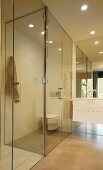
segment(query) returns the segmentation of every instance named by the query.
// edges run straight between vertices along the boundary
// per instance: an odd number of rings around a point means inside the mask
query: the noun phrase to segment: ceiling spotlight
[[[91,31],[90,34],[93,35],[95,34],[95,31]]]
[[[29,27],[32,28],[35,26],[33,24],[29,24]]]
[[[54,41],[49,41],[49,44],[52,44],[53,42]]]
[[[62,49],[60,48],[57,50],[62,51]]]
[[[99,41],[95,41],[94,44],[99,44]]]
[[[103,54],[103,51],[98,52],[101,54]]]
[[[43,35],[46,33],[43,31],[40,33]]]
[[[81,7],[82,12],[83,11],[87,10],[88,6],[86,4],[82,6]]]

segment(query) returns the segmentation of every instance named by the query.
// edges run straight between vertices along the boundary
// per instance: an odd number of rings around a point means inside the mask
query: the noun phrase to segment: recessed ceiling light
[[[49,41],[50,44],[54,43],[52,42],[54,41]]]
[[[33,24],[29,24],[29,27],[32,28],[35,26]]]
[[[97,32],[94,31],[91,31],[90,34],[93,35]]]
[[[95,41],[94,44],[99,44],[99,41]]]
[[[63,49],[60,48],[57,50],[61,51]]]
[[[101,54],[103,54],[103,51],[98,52]]]
[[[87,10],[88,6],[86,4],[82,6],[81,7],[82,12],[83,11]]]
[[[42,31],[41,34],[44,35],[44,33],[46,32]]]

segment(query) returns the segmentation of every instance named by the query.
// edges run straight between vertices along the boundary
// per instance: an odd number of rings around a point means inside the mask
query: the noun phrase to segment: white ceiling
[[[103,61],[103,54],[99,56],[99,51],[103,51],[103,38],[101,36],[103,36],[103,0],[42,0],[48,7],[51,12],[56,18],[64,29],[75,42],[79,41],[81,42],[77,43],[78,45],[89,58],[93,61]],[[28,9],[29,11],[29,12],[39,8],[41,7],[42,9],[43,5],[40,1],[36,0],[15,0],[15,17],[21,16],[28,13]],[[4,0],[2,7],[5,7],[4,14],[7,17],[6,20],[10,20],[11,17],[12,19],[12,11],[10,14],[10,10],[11,4],[5,3],[4,4]],[[80,8],[82,4],[87,4],[88,6],[88,10],[84,12],[82,12]],[[97,38],[96,40],[100,41],[100,42],[97,46],[93,44],[95,40],[96,39],[91,39],[92,38],[96,37],[100,37],[102,38]],[[91,30],[95,30],[96,34],[91,36],[90,33]],[[41,30],[40,31],[42,30],[43,26],[40,26]],[[92,40],[87,41],[88,38]],[[28,20],[24,21],[26,23],[27,21]],[[57,37],[60,34],[58,33]],[[83,40],[87,40],[85,41],[81,41]],[[33,20],[35,21],[34,17]],[[21,23],[17,24],[18,25]]]
[[[91,38],[90,34],[88,33],[92,30],[96,30],[96,35],[94,36],[102,36],[103,34],[103,0],[43,0],[43,1],[49,8],[52,13],[53,13],[60,23],[65,29],[72,38],[74,41],[78,41]],[[81,11],[80,8],[82,4],[88,4],[88,10],[84,12]]]
[[[22,16],[27,15],[27,14],[42,8],[44,8],[44,4],[39,0],[14,0],[14,18],[18,18]],[[2,0],[2,16],[3,20],[8,21],[12,20],[13,18],[13,5],[12,0]]]
[[[99,37],[101,38],[93,38],[88,40],[82,41],[75,43],[79,46],[80,50],[81,48],[82,50],[88,57],[89,58],[93,61],[96,62],[94,61],[103,62],[103,54],[98,53],[101,51],[103,51],[103,37]],[[97,41],[100,43],[96,45],[93,43],[95,42]]]
[[[78,41],[90,39],[95,37],[99,37],[103,36],[103,0],[43,0],[43,1],[48,7],[51,12],[57,19],[62,26],[70,36],[76,43]],[[103,54],[101,55],[99,55],[99,51],[102,50],[103,52],[103,38],[99,38],[97,39],[101,42],[96,46],[94,44],[95,39],[93,39],[89,41],[83,41],[79,43],[79,46],[92,61],[103,61]],[[88,10],[84,12],[82,12],[80,8],[82,4],[87,4],[88,6]],[[89,32],[93,30],[97,31],[96,32],[96,34],[91,36]]]

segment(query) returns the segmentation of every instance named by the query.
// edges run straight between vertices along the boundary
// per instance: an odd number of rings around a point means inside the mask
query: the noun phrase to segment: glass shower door
[[[42,82],[44,70],[44,22],[43,18],[44,14],[44,8],[31,14],[25,15],[14,20],[6,23],[6,34],[8,37],[6,37],[6,50],[10,51],[8,41],[12,23],[13,25],[13,29],[10,33],[14,36],[13,47],[13,51],[14,55],[6,55],[7,65],[7,72],[12,74],[11,75],[13,83],[13,100],[12,111],[13,115],[12,116],[13,131],[12,142],[7,139],[8,136],[6,135],[6,144],[13,147],[13,169],[21,170],[26,169],[30,169],[34,165],[43,157],[44,153],[44,135],[43,131],[44,123],[44,86]],[[10,134],[9,133],[9,129],[6,125],[5,134]],[[7,121],[7,116],[5,118]],[[7,78],[9,78],[8,76],[7,74]],[[9,83],[8,86],[9,88]],[[8,111],[8,106],[7,109]]]
[[[61,34],[62,36],[62,30],[54,18],[49,12],[48,15],[48,37],[47,44],[48,48],[47,65],[47,84],[46,89],[47,87],[46,96],[46,106],[47,104],[46,112],[47,130],[47,152],[50,152],[57,144],[61,142],[62,121],[62,107],[63,89],[63,82],[62,84],[63,76],[63,57],[62,52],[63,54],[62,43],[62,39]]]
[[[71,133],[71,120],[72,118],[70,114],[71,93],[71,77],[72,57],[72,41],[70,37],[68,36],[55,19],[49,11],[48,13],[47,24],[47,34],[48,32],[47,41],[47,71],[46,100],[46,106],[47,104],[46,111],[47,132],[47,152],[49,152],[57,145],[67,136]]]
[[[44,10],[40,11],[30,15],[25,16],[14,21],[14,25],[15,27],[14,32],[15,38],[14,47],[15,47],[14,54],[14,65],[15,69],[14,86],[14,92],[16,92],[14,98],[14,147],[16,147],[20,149],[28,151],[27,157],[31,156],[31,160],[32,158],[32,152],[38,155],[34,154],[34,161],[42,157],[37,154],[44,155],[43,140],[44,142],[43,133],[43,116],[44,112],[43,105],[44,101],[43,100],[43,86],[42,82],[44,66],[44,34],[42,34],[42,33],[44,29],[44,22],[43,20]],[[15,166],[15,161],[14,164]]]

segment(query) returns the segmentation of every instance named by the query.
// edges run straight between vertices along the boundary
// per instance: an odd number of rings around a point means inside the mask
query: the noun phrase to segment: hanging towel
[[[12,93],[13,95],[12,91],[14,90],[14,102],[19,99],[18,85],[16,84],[15,83],[19,82],[17,81],[17,77],[16,68],[15,61],[14,61],[12,56],[10,56],[8,62],[6,70],[6,91],[9,96],[12,97]],[[14,71],[14,79],[13,76],[13,72]],[[13,87],[13,83],[14,81],[14,86]],[[14,66],[14,70],[13,70],[13,66]]]

